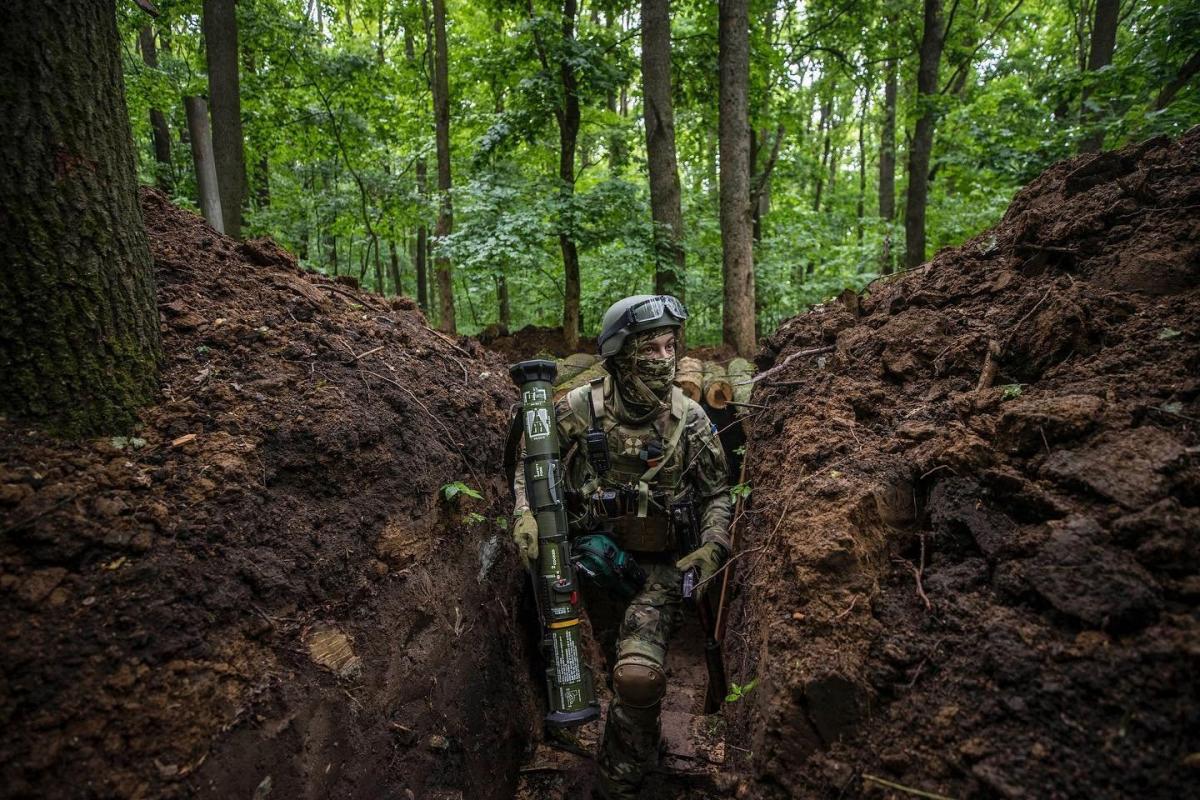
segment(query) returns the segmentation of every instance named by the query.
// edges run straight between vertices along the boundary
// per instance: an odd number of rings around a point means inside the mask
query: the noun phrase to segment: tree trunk
[[[614,129],[609,138],[609,169],[614,174],[618,174],[627,163],[629,154],[624,137],[620,129]],[[615,115],[618,111],[618,96],[615,88],[609,88],[606,94],[606,104],[609,111]],[[605,28],[610,31],[616,26],[619,14],[614,10],[609,8],[605,12]],[[670,0],[660,0],[665,6]],[[668,22],[668,37],[669,35],[669,20]]]
[[[418,226],[413,252],[413,261],[416,283],[418,307],[428,315],[429,311],[429,303],[427,277],[427,229],[423,221]],[[427,194],[427,166],[424,157],[418,157],[415,164],[418,195],[424,200]],[[415,65],[416,61],[414,36],[412,32],[412,26],[406,26],[404,36],[406,59],[410,65]],[[422,3],[422,16],[426,15]]]
[[[136,421],[136,410],[156,393],[160,345],[152,263],[138,201],[134,158],[124,90],[114,3],[91,0],[38,0],[0,5],[0,79],[4,83],[5,113],[0,114],[0,261],[4,264],[0,287],[0,414],[38,422],[66,436],[89,436],[123,430]]]
[[[149,111],[156,165],[155,173],[157,186],[165,191],[170,191],[173,185],[173,171],[172,167],[170,135],[165,116],[160,109],[151,107]],[[149,25],[139,30],[139,44],[145,65],[151,69],[157,69],[158,65],[154,31]]]
[[[503,274],[498,274],[496,278],[498,310],[498,321],[502,335],[507,335],[511,325],[511,308],[508,287],[507,277]]]
[[[724,282],[723,341],[741,355],[749,357],[755,351],[755,296],[749,170],[749,148],[750,132],[748,103],[749,59],[748,0],[719,0],[719,106],[720,224],[723,242],[723,276]]]
[[[1188,83],[1200,70],[1200,51],[1197,51],[1181,66],[1175,78],[1163,86],[1156,98],[1154,104],[1154,111],[1161,111],[1169,105],[1181,89],[1185,87]]]
[[[1104,141],[1104,130],[1098,127],[1101,113],[1088,111],[1088,101],[1094,87],[1095,73],[1111,64],[1116,38],[1120,4],[1119,0],[1096,0],[1094,17],[1088,62],[1088,71],[1092,73],[1085,83],[1082,95],[1084,106],[1084,121],[1095,128],[1081,141],[1079,149],[1081,153],[1096,152],[1101,149]]]
[[[262,154],[257,161],[255,170],[256,178],[256,201],[259,209],[269,208],[270,204],[270,183],[269,160],[267,154]]]
[[[859,176],[858,196],[856,210],[856,240],[858,245],[862,245],[864,237],[864,226],[866,183],[866,163],[865,130],[866,118],[871,96],[870,86],[864,86],[862,103],[858,123],[857,137],[858,143],[858,166]]]
[[[433,93],[439,203],[439,212],[435,230],[435,234],[440,244],[452,231],[452,211],[450,193],[452,183],[449,142],[448,58],[446,36],[445,0],[433,0],[434,34],[434,68]],[[440,330],[449,333],[456,333],[455,309],[450,262],[447,257],[439,255],[435,260],[440,299]]]
[[[680,183],[676,155],[671,73],[669,0],[642,0],[642,41],[641,56],[643,80],[643,98],[652,217],[654,223],[655,259],[655,285],[657,293],[673,295],[685,301],[684,277],[685,255],[682,244],[683,232]]]
[[[394,294],[397,295],[403,295],[404,291],[403,286],[401,269],[399,264],[398,249],[395,241],[389,240],[390,270]]]
[[[813,206],[813,212],[819,212],[821,203],[825,179],[828,168],[831,144],[831,130],[832,126],[831,117],[834,99],[832,93],[821,103],[820,120],[818,127],[818,134],[822,136],[823,141],[821,158],[817,174]]]
[[[578,254],[573,235],[573,206],[575,179],[575,159],[580,120],[580,106],[570,44],[574,38],[574,28],[577,9],[576,0],[564,0],[562,8],[562,41],[559,48],[558,64],[563,94],[563,103],[556,113],[560,136],[560,163],[559,167],[560,189],[559,241],[564,265],[564,289],[563,332],[565,346],[572,351],[577,350],[581,327],[581,286]]]
[[[905,267],[914,268],[924,262],[926,245],[925,228],[929,168],[934,134],[935,110],[933,103],[938,91],[937,82],[938,70],[943,44],[940,0],[924,0],[924,28],[919,53],[919,65],[917,79],[917,107],[920,112],[909,152],[908,169],[908,188],[905,213],[906,247]]]
[[[212,138],[226,234],[240,239],[243,202],[246,189],[246,176],[241,113],[237,23],[235,10],[236,0],[204,0],[202,26],[205,41],[212,117]]]
[[[881,274],[889,274],[893,271],[892,238],[893,225],[895,218],[895,166],[896,162],[895,139],[898,74],[898,60],[893,56],[887,60],[884,99],[884,117],[881,135],[879,170],[879,216],[886,223],[881,261]]]
[[[199,203],[203,216],[214,229],[223,234],[225,230],[219,192],[219,184],[214,159],[208,108],[203,98],[194,96],[185,96],[184,101],[191,149],[197,180]]]

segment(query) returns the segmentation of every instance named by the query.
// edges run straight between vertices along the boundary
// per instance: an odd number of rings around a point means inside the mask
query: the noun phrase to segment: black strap
[[[510,491],[511,499],[515,502],[516,498],[514,485],[519,447],[524,430],[524,417],[521,404],[514,404],[505,444],[503,460],[503,468]]]

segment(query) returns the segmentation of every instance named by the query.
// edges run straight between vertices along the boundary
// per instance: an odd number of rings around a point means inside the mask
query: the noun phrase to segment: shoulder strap
[[[598,420],[605,416],[604,390],[604,378],[600,377],[591,380],[589,384],[589,392],[588,399],[589,405],[591,426],[593,430],[599,430],[600,428]]]
[[[639,478],[638,489],[638,517],[645,517],[648,513],[649,491],[649,483],[654,479],[665,464],[670,460],[682,438],[683,432],[686,426],[686,407],[684,407],[683,412],[677,423],[672,431],[661,458],[655,466],[651,467]],[[672,391],[679,392],[678,387]]]
[[[512,413],[504,447],[503,464],[504,473],[512,495],[515,502],[515,491],[514,486],[517,457],[522,435],[524,431],[524,416],[521,412],[521,404],[515,404]]]

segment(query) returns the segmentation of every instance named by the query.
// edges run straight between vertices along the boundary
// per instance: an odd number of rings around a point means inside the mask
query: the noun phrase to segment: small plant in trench
[[[1021,396],[1023,392],[1023,384],[1010,384],[1002,387],[1003,388],[1001,400],[1006,401],[1015,399]]]
[[[484,522],[486,518],[482,514],[475,512],[468,512],[464,518],[464,520],[467,524],[472,525]]]
[[[446,502],[451,505],[456,505],[463,496],[473,499],[483,500],[483,496],[477,491],[468,485],[460,481],[444,484],[441,488],[442,495]]]
[[[731,703],[736,702],[742,699],[750,693],[757,685],[759,679],[755,678],[744,684],[738,684],[732,681],[729,686],[729,691],[724,702]]]
[[[746,483],[740,483],[730,488],[730,492],[731,500],[736,503],[739,498],[748,498],[752,492],[752,488],[748,482]]]

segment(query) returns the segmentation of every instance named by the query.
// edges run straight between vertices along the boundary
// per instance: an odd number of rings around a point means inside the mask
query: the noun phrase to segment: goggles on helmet
[[[675,297],[668,295],[661,295],[647,299],[627,310],[628,322],[641,324],[660,319],[665,313],[669,313],[676,319],[680,321],[686,320],[688,316],[685,306]]]

